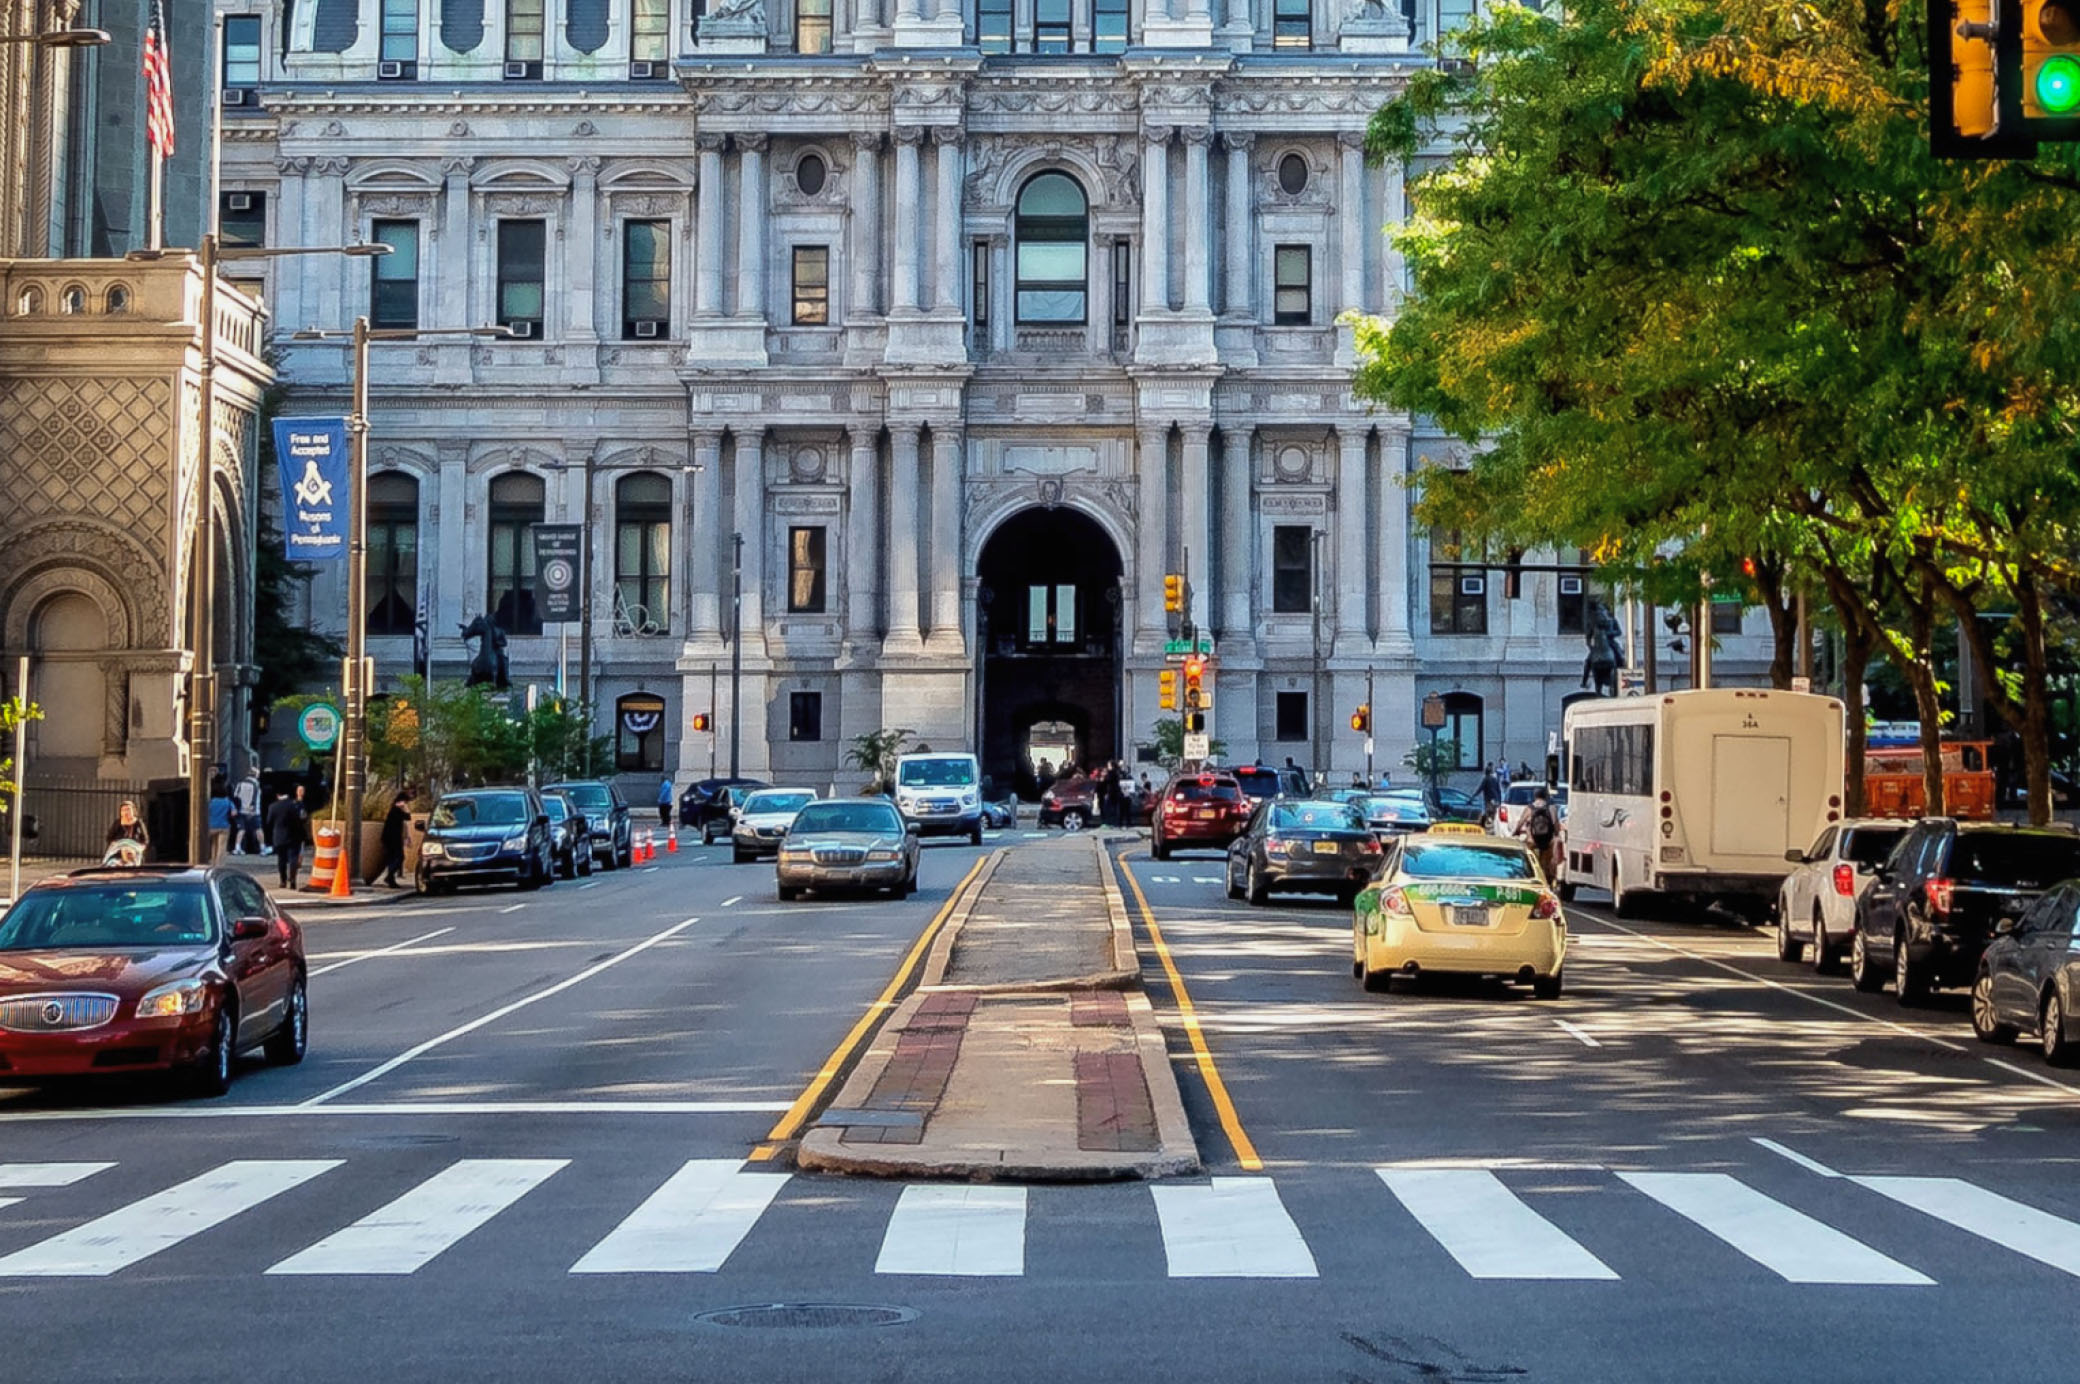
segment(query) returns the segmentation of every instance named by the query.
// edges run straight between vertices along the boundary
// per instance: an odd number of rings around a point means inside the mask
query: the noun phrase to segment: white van
[[[916,827],[922,835],[967,835],[973,845],[982,845],[983,829],[979,760],[973,754],[948,752],[902,755],[896,762],[894,801],[905,822]]]

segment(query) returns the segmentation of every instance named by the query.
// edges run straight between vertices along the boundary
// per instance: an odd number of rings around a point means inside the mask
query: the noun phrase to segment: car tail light
[[[1381,911],[1401,916],[1410,916],[1412,911],[1403,888],[1395,887],[1382,891],[1380,898]]]
[[[1298,843],[1275,837],[1266,838],[1265,847],[1268,854],[1283,855],[1292,851]]]
[[[1548,920],[1560,916],[1560,904],[1556,896],[1549,893],[1542,894],[1530,915],[1533,919]]]
[[[1379,854],[1382,848],[1377,839],[1368,835],[1359,845],[1362,854]]]
[[[1843,897],[1853,896],[1855,889],[1855,871],[1853,866],[1845,863],[1835,865],[1832,872],[1833,884],[1836,892]]]
[[[1952,905],[1955,885],[1953,880],[1945,878],[1929,879],[1925,885],[1925,892],[1928,904],[1932,911],[1938,913],[1948,913]]]

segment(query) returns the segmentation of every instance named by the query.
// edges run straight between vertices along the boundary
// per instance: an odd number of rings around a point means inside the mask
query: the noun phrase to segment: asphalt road
[[[2080,1082],[1973,1042],[1957,1001],[1915,1012],[1774,960],[1764,934],[1692,919],[1620,924],[1577,907],[1566,997],[1551,1004],[1475,985],[1368,996],[1349,975],[1349,916],[1327,902],[1228,903],[1213,859],[1127,857],[1194,1006],[1211,1063],[1197,1061],[1145,924],[1144,957],[1210,1176],[1172,1185],[947,1189],[801,1175],[752,1153],[888,980],[978,853],[933,845],[916,899],[780,906],[766,866],[732,866],[718,849],[535,894],[464,895],[311,920],[313,1053],[300,1069],[249,1066],[225,1101],[171,1104],[135,1088],[0,1095],[0,1378],[398,1380],[1547,1380],[2064,1378],[2080,1353]]]

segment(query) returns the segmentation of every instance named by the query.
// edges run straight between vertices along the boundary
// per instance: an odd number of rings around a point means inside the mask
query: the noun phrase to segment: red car
[[[161,1071],[172,1073],[194,1094],[220,1096],[229,1086],[237,1054],[263,1045],[270,1062],[287,1065],[302,1061],[307,1045],[307,970],[301,930],[250,876],[234,868],[165,867],[89,869],[37,883],[0,917],[0,1085],[77,1076]]]
[[[1173,850],[1190,847],[1224,849],[1242,834],[1253,805],[1234,776],[1224,773],[1191,772],[1174,775],[1161,791],[1151,823],[1151,854],[1158,860],[1168,859]]]

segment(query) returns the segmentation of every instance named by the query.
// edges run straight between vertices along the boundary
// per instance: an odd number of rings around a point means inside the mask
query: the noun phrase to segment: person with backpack
[[[1559,818],[1545,791],[1540,789],[1515,829],[1515,834],[1527,838],[1538,857],[1541,869],[1548,883],[1556,882],[1558,875],[1558,846],[1561,828]]]

